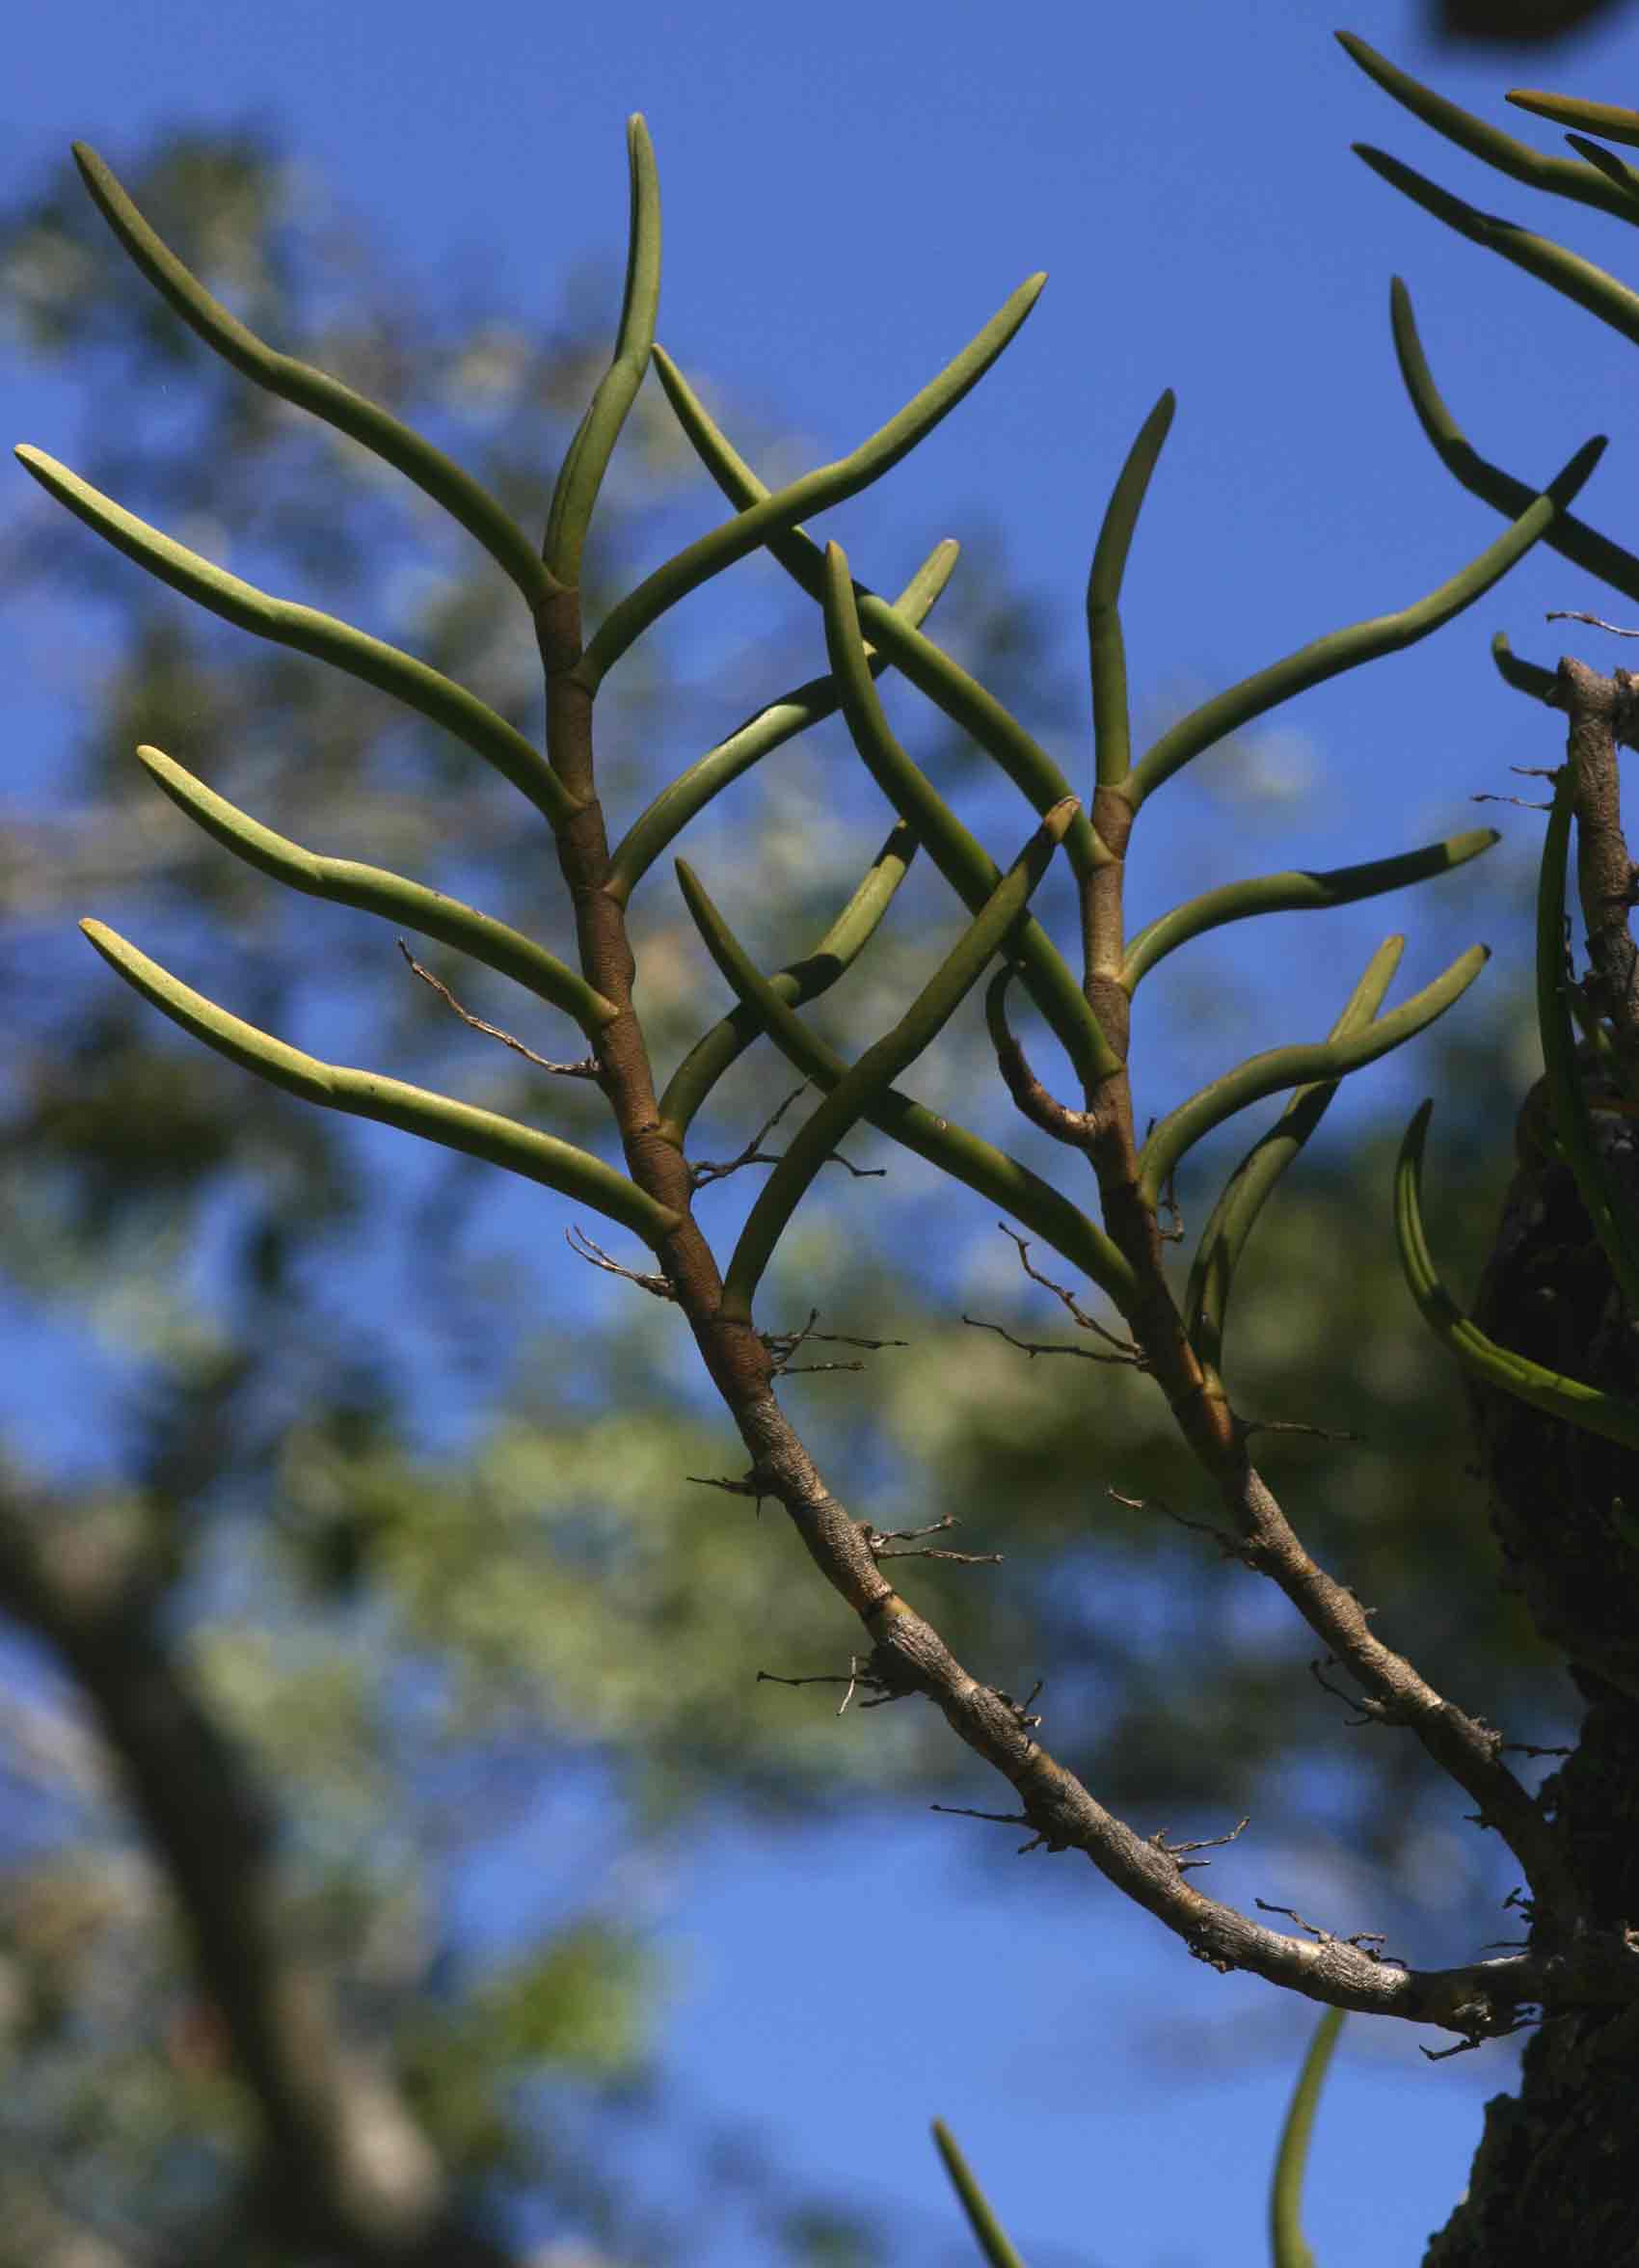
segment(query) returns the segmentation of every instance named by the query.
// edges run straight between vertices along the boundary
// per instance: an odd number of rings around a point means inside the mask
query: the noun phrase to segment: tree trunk
[[[1480,1449],[1508,1583],[1521,1593],[1540,1634],[1562,1651],[1587,1710],[1575,1751],[1544,1786],[1543,1800],[1564,1838],[1594,1923],[1639,1926],[1639,1454],[1487,1390],[1473,1394]],[[1639,2268],[1639,2011],[1619,2016],[1577,2010],[1551,2011],[1525,2049],[1518,2092],[1491,2100],[1466,2196],[1425,2254],[1425,2268]],[[1474,1314],[1488,1336],[1545,1365],[1639,1400],[1639,1334],[1624,1310],[1568,1169],[1539,1149],[1528,1130],[1541,1114],[1521,1113],[1521,1159]],[[1599,1111],[1594,1120],[1608,1158],[1639,1202],[1639,1132],[1632,1118]]]

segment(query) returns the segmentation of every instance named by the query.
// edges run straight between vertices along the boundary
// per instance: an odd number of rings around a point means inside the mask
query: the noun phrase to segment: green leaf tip
[[[1222,1370],[1227,1309],[1240,1257],[1267,1201],[1323,1118],[1337,1091],[1336,1079],[1303,1085],[1294,1091],[1278,1120],[1255,1143],[1225,1182],[1201,1235],[1190,1272],[1184,1306],[1187,1334],[1203,1363],[1215,1372]],[[1377,949],[1329,1036],[1333,1040],[1369,1024],[1377,1016],[1402,958],[1405,938],[1392,935]]]
[[[388,870],[316,853],[265,826],[218,795],[158,748],[143,745],[135,753],[147,771],[176,807],[225,848],[267,876],[303,893],[376,914],[470,954],[573,1017],[590,1040],[619,1011],[573,970],[523,933],[452,898]]]
[[[87,919],[79,927],[96,951],[125,982],[174,1022],[228,1060],[306,1100],[391,1126],[510,1171],[594,1207],[657,1249],[681,1224],[682,1216],[647,1196],[622,1173],[585,1150],[499,1115],[384,1075],[323,1062],[240,1019],[185,985],[102,923]]]
[[[1639,295],[1595,263],[1518,225],[1472,206],[1411,168],[1371,145],[1357,142],[1355,151],[1375,174],[1459,234],[1518,266],[1632,340],[1639,340]],[[1590,177],[1596,179],[1625,217],[1632,218],[1631,199],[1589,167]]]
[[[1252,1103],[1294,1087],[1340,1079],[1408,1041],[1449,1009],[1473,984],[1491,956],[1489,947],[1477,943],[1398,1009],[1323,1041],[1277,1047],[1253,1056],[1201,1089],[1155,1126],[1140,1152],[1141,1186],[1153,1204],[1185,1153],[1221,1123]]]
[[[1104,1290],[1124,1314],[1135,1305],[1138,1291],[1133,1270],[1109,1234],[1050,1182],[983,1138],[892,1087],[865,1109],[866,1119],[910,1150],[1015,1218]],[[847,1074],[849,1066],[795,1015],[779,980],[768,980],[758,971],[685,861],[678,859],[675,866],[685,904],[713,960],[739,1002],[803,1077],[828,1095]]]
[[[676,367],[658,346],[653,354],[657,371],[689,440],[738,505],[735,517],[703,535],[655,571],[610,611],[574,670],[578,683],[594,690],[612,664],[669,608],[716,575],[766,544],[784,565],[790,563],[781,544],[808,515],[856,496],[899,463],[966,397],[1008,345],[1028,316],[1046,279],[1043,275],[1026,280],[966,346],[898,413],[847,455],[802,475],[777,492],[767,491],[725,446]]]
[[[1514,654],[1506,633],[1495,633],[1491,643],[1491,655],[1498,673],[1510,688],[1545,702],[1553,702],[1558,690],[1558,672]]]
[[[1330,2007],[1321,2015],[1301,2067],[1278,2145],[1271,2192],[1270,2224],[1272,2268],[1315,2268],[1315,2257],[1301,2230],[1302,2193],[1318,2100],[1345,2016],[1341,2010]]]
[[[1403,107],[1455,145],[1515,180],[1626,218],[1632,218],[1626,199],[1591,167],[1544,153],[1470,113],[1410,77],[1357,36],[1345,31],[1334,36],[1352,61]]]
[[[1586,132],[1627,146],[1639,147],[1639,112],[1620,106],[1529,90],[1513,90],[1506,94],[1507,101],[1520,109],[1564,126],[1579,128]]]
[[[401,472],[448,512],[495,558],[532,608],[552,592],[552,580],[521,527],[473,477],[386,409],[327,373],[271,347],[213,297],[145,220],[110,166],[89,145],[76,141],[70,148],[85,187],[127,256],[194,333],[241,374],[337,429]]]
[[[1272,912],[1327,909],[1397,890],[1448,873],[1493,848],[1501,839],[1496,829],[1482,826],[1401,854],[1333,870],[1293,870],[1221,885],[1169,910],[1133,935],[1122,962],[1121,981],[1131,992],[1161,959],[1183,944],[1228,923]]]
[[[583,552],[602,484],[624,424],[646,373],[653,349],[660,285],[661,220],[658,179],[653,148],[641,114],[632,114],[627,124],[630,191],[628,250],[621,310],[610,363],[563,458],[550,505],[542,558],[557,583],[571,588],[579,584]]]
[[[1170,429],[1176,406],[1176,396],[1169,388],[1161,394],[1133,442],[1106,507],[1089,570],[1086,605],[1097,780],[1102,787],[1119,785],[1130,770],[1131,746],[1124,635],[1119,613],[1119,598],[1134,533],[1161,450]]]
[[[578,807],[536,747],[478,696],[419,660],[325,612],[275,597],[210,562],[128,511],[40,449],[21,444],[13,452],[33,478],[101,538],[173,589],[244,631],[316,658],[375,688],[443,727],[497,769],[541,812],[554,831],[567,824]]]
[[[1162,735],[1133,770],[1127,793],[1136,807],[1183,766],[1249,721],[1333,676],[1420,641],[1486,594],[1516,562],[1553,527],[1594,470],[1606,445],[1602,436],[1584,443],[1547,486],[1532,498],[1502,535],[1424,598],[1393,612],[1362,621],[1316,639],[1208,700]]]
[[[725,1275],[721,1312],[749,1321],[756,1290],[792,1216],[840,1142],[888,1095],[894,1080],[930,1046],[979,981],[989,961],[1017,936],[1026,905],[1080,807],[1068,796],[1049,812],[933,974],[893,1028],[865,1050],[795,1135],[752,1206]],[[692,910],[705,896],[680,860],[678,870]]]
[[[1403,1139],[1394,1176],[1394,1223],[1397,1247],[1405,1279],[1423,1318],[1463,1368],[1479,1382],[1509,1394],[1559,1419],[1632,1448],[1639,1448],[1639,1408],[1579,1380],[1550,1370],[1491,1339],[1463,1312],[1438,1275],[1429,1247],[1421,1202],[1422,1166],[1433,1101],[1426,1098],[1412,1117]]]
[[[930,2125],[933,2137],[948,2175],[988,2268],[1025,2268],[1022,2259],[1007,2235],[944,2121],[935,2119]]]

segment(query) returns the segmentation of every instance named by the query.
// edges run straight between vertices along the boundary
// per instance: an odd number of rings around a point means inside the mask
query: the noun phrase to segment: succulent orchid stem
[[[837,711],[841,696],[834,676],[826,675],[807,682],[770,702],[667,785],[634,822],[613,854],[605,889],[624,904],[648,869],[699,811],[767,754]],[[940,597],[956,563],[959,548],[948,538],[932,551],[894,604],[894,610],[914,621],[926,615]],[[873,646],[866,655],[873,676],[888,666],[888,656]]]
[[[509,1119],[384,1075],[322,1062],[242,1020],[188,986],[103,924],[87,920],[80,925],[91,943],[123,980],[179,1026],[229,1060],[305,1099],[399,1128],[434,1143],[485,1160],[588,1204],[656,1247],[678,1227],[680,1215],[653,1200],[622,1174],[587,1151]]]
[[[614,662],[667,610],[715,576],[813,513],[857,495],[892,469],[962,400],[1008,344],[1034,306],[1046,278],[1038,275],[1026,281],[977,337],[894,418],[846,457],[812,471],[774,494],[766,495],[691,544],[652,574],[609,612],[576,667],[575,676],[587,690],[594,692]]]
[[[627,131],[630,176],[629,244],[622,310],[612,360],[567,451],[551,500],[543,556],[547,572],[562,587],[579,586],[582,554],[604,477],[622,429],[647,371],[655,335],[660,284],[661,220],[658,182],[653,148],[642,115],[632,114]]]
[[[749,1320],[756,1288],[793,1211],[846,1134],[887,1094],[895,1078],[927,1050],[978,982],[991,958],[1008,941],[1076,812],[1071,798],[1044,818],[1039,828],[981,907],[950,954],[894,1027],[862,1054],[799,1130],[760,1194],[742,1230],[724,1279],[723,1309],[728,1316]]]
[[[1152,1204],[1186,1152],[1229,1117],[1275,1093],[1321,1081],[1334,1081],[1402,1045],[1453,1005],[1476,979],[1489,957],[1489,948],[1475,944],[1436,979],[1396,1010],[1324,1041],[1284,1046],[1256,1055],[1206,1086],[1155,1126],[1140,1157],[1141,1184]]]
[[[1133,1268],[1106,1232],[1043,1177],[981,1136],[892,1088],[871,1100],[863,1116],[913,1152],[1011,1214],[1101,1286],[1125,1313],[1136,1296]],[[774,984],[759,972],[690,868],[681,859],[676,868],[687,907],[717,966],[740,1002],[795,1067],[825,1094],[840,1085],[850,1066],[797,1016]]]
[[[1548,487],[1534,499],[1504,534],[1427,596],[1399,610],[1357,623],[1312,641],[1209,700],[1165,733],[1133,770],[1128,790],[1135,808],[1185,764],[1268,711],[1340,673],[1420,641],[1481,598],[1555,524],[1596,467],[1606,444],[1598,437],[1579,449]]]
[[[1161,395],[1133,443],[1108,503],[1090,567],[1086,602],[1097,783],[1102,787],[1117,786],[1126,778],[1131,759],[1130,725],[1124,636],[1119,610],[1119,598],[1132,541],[1151,477],[1174,418],[1175,396],[1169,388]]]
[[[572,1017],[591,1040],[618,1012],[575,971],[525,935],[448,896],[387,870],[313,852],[268,828],[218,795],[158,748],[140,746],[138,760],[175,805],[220,844],[266,875],[301,892],[383,916],[461,950],[520,984]]]
[[[1430,1253],[1421,1203],[1422,1164],[1433,1100],[1424,1100],[1410,1122],[1400,1149],[1395,1177],[1395,1232],[1403,1272],[1423,1318],[1458,1362],[1473,1377],[1560,1419],[1633,1448],[1639,1448],[1639,1407],[1574,1378],[1548,1369],[1495,1343],[1464,1315],[1442,1282]]]
[[[1192,1265],[1184,1305],[1186,1331],[1202,1363],[1216,1373],[1223,1368],[1224,1327],[1237,1266],[1264,1205],[1323,1118],[1336,1093],[1337,1079],[1311,1082],[1295,1090],[1278,1120],[1255,1143],[1227,1180],[1202,1232]],[[1378,1012],[1402,958],[1404,938],[1392,936],[1377,949],[1329,1037],[1334,1040],[1369,1025]]]
[[[43,452],[24,445],[14,454],[36,480],[102,538],[168,585],[231,624],[268,640],[308,654],[373,686],[447,729],[502,774],[542,812],[555,831],[567,823],[578,807],[537,748],[475,695],[418,660],[327,613],[274,597],[209,562],[130,513]]]

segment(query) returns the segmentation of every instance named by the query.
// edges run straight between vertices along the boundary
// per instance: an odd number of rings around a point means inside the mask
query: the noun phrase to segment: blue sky
[[[1169,383],[1181,404],[1127,580],[1129,661],[1140,708],[1235,678],[1309,636],[1420,595],[1493,537],[1499,524],[1441,472],[1400,392],[1386,326],[1389,273],[1410,282],[1436,373],[1477,444],[1515,472],[1545,479],[1591,431],[1614,436],[1586,508],[1621,535],[1635,476],[1631,381],[1619,340],[1399,201],[1348,153],[1351,139],[1375,140],[1491,209],[1529,221],[1622,273],[1632,249],[1616,223],[1517,191],[1437,143],[1353,69],[1311,9],[1277,0],[1148,10],[832,0],[823,10],[632,1],[618,9],[289,0],[95,0],[57,9],[32,2],[7,60],[0,190],[13,195],[81,136],[120,164],[164,123],[267,119],[406,272],[489,278],[499,314],[544,320],[572,267],[616,256],[624,236],[623,117],[641,107],[658,150],[668,233],[660,337],[685,366],[710,366],[829,456],[879,423],[1038,266],[1050,289],[1000,370],[889,485],[851,505],[838,528],[870,580],[891,584],[937,535],[1000,522],[1018,574],[1074,623],[1103,499],[1138,422]],[[791,2171],[927,2215],[951,2211],[925,2132],[933,2112],[951,2119],[1031,2257],[1147,2268],[1258,2261],[1269,2147],[1307,2019],[1248,1980],[1214,1978],[1088,1874],[1036,1898],[1027,1868],[957,1866],[949,1829],[873,1820],[846,1835],[761,1844],[735,1833],[685,1868],[659,1925],[685,1974],[667,2064],[714,2113],[755,2119]],[[1473,824],[1472,794],[1509,788],[1508,764],[1554,761],[1554,724],[1498,686],[1485,654],[1495,627],[1538,660],[1560,650],[1546,607],[1610,608],[1609,595],[1540,553],[1473,613],[1425,647],[1308,696],[1268,760],[1312,779],[1269,864],[1333,864]],[[1427,2066],[1412,2040],[1355,2028],[1322,2119],[1311,2234],[1328,2268],[1411,2259],[1459,2191],[1484,2092],[1506,2083],[1500,2054]],[[1350,27],[1468,106],[1493,114],[1520,75],[1616,100],[1634,83],[1631,18],[1526,70],[1430,55],[1403,0],[1357,0]],[[13,437],[62,446],[48,379],[30,369],[0,374]],[[1340,991],[1340,970],[1386,926],[1371,908],[1329,931],[1312,971]],[[1513,130],[1553,148],[1552,130],[1513,114]],[[1518,969],[1524,935],[1491,936]]]

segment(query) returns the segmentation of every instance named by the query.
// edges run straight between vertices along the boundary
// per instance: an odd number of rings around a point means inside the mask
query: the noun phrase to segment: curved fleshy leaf
[[[893,829],[865,878],[811,954],[766,980],[771,990],[792,1010],[825,992],[845,974],[875,932],[910,864],[917,847],[914,833],[901,822]],[[690,1123],[718,1081],[764,1030],[763,1019],[743,1002],[710,1030],[685,1056],[659,1100],[658,1116],[661,1132],[682,1148]]]
[[[274,597],[226,572],[140,520],[44,453],[25,445],[13,452],[38,482],[106,541],[167,584],[240,629],[319,659],[380,689],[453,733],[520,789],[556,830],[578,807],[538,749],[472,693],[416,659],[320,610]]]
[[[988,753],[1040,813],[1070,792],[1062,770],[1002,703],[914,626],[899,617],[879,595],[862,584],[854,584],[854,603],[863,633],[926,697]],[[720,489],[743,511],[766,500],[770,493],[726,439],[663,350],[657,346],[654,364],[687,438]],[[827,574],[823,550],[799,526],[769,535],[766,550],[811,598],[823,606]],[[1066,841],[1066,851],[1078,877],[1086,878],[1109,856],[1085,814],[1079,816]]]
[[[1119,611],[1119,598],[1131,543],[1152,475],[1175,413],[1175,396],[1169,388],[1161,395],[1133,443],[1107,506],[1091,562],[1086,600],[1097,781],[1101,787],[1117,785],[1130,770],[1131,746],[1124,638]]]
[[[1409,290],[1398,277],[1391,284],[1391,325],[1399,368],[1420,425],[1442,462],[1464,487],[1506,516],[1517,517],[1533,501],[1531,487],[1480,456],[1461,430],[1434,380],[1419,336]],[[1544,544],[1639,602],[1639,558],[1570,512],[1563,512],[1542,535]]]
[[[870,1123],[1012,1216],[1105,1290],[1124,1314],[1135,1304],[1136,1288],[1132,1268],[1107,1232],[1040,1175],[992,1144],[892,1088],[872,1103],[865,1114]],[[815,1035],[755,966],[686,863],[679,859],[676,870],[687,907],[718,968],[743,1007],[753,1014],[793,1066],[825,1094],[838,1087],[850,1066]]]
[[[1500,676],[1513,688],[1545,702],[1551,702],[1557,694],[1559,682],[1557,671],[1516,656],[1505,634],[1498,633],[1493,635],[1491,647],[1491,657]]]
[[[765,707],[666,786],[634,822],[612,855],[605,891],[624,904],[646,871],[696,814],[721,791],[774,749],[835,712],[841,699],[834,678],[828,674],[802,685]],[[894,603],[895,611],[913,621],[925,616],[937,602],[957,561],[958,546],[947,538],[938,545]],[[889,665],[887,655],[868,647],[868,662],[873,676]]]
[[[978,982],[991,958],[1008,945],[1032,893],[1045,874],[1075,812],[1069,799],[1048,815],[931,978],[893,1028],[866,1049],[793,1137],[753,1204],[725,1273],[721,1312],[749,1321],[758,1284],[795,1208],[843,1140],[886,1094],[895,1079],[927,1050]]]
[[[1456,232],[1533,275],[1633,341],[1639,339],[1639,295],[1594,263],[1526,229],[1475,208],[1394,158],[1367,144],[1355,144],[1356,152],[1372,171]]]
[[[1183,904],[1151,922],[1130,940],[1120,975],[1129,991],[1161,960],[1184,943],[1230,922],[1276,911],[1325,909],[1381,895],[1448,873],[1486,851],[1501,840],[1495,828],[1479,828],[1400,854],[1336,870],[1294,870],[1223,885]]]
[[[1400,1008],[1336,1039],[1272,1049],[1251,1058],[1200,1090],[1154,1127],[1140,1155],[1141,1185],[1153,1204],[1183,1155],[1212,1130],[1244,1108],[1276,1093],[1315,1082],[1338,1080],[1405,1043],[1445,1012],[1474,982],[1489,958],[1489,948],[1476,944]]]
[[[1625,204],[1611,193],[1598,173],[1556,156],[1549,156],[1469,113],[1413,80],[1350,32],[1337,33],[1339,43],[1355,63],[1403,106],[1453,143],[1512,178],[1625,218],[1631,217]]]
[[[1410,1122],[1399,1152],[1394,1184],[1394,1216],[1397,1247],[1407,1282],[1422,1316],[1459,1364],[1481,1383],[1506,1392],[1557,1418],[1630,1447],[1639,1448],[1639,1407],[1516,1354],[1493,1341],[1464,1315],[1440,1280],[1430,1254],[1421,1205],[1422,1163],[1433,1101],[1425,1099]]]
[[[1192,1266],[1184,1303],[1185,1330],[1200,1360],[1215,1373],[1221,1370],[1227,1308],[1240,1257],[1265,1203],[1322,1119],[1338,1089],[1336,1079],[1302,1086],[1294,1092],[1281,1115],[1241,1161],[1225,1184],[1202,1232]],[[1400,963],[1405,940],[1397,936],[1386,939],[1374,955],[1329,1037],[1338,1039],[1372,1022]]]
[[[1501,537],[1426,597],[1398,611],[1354,624],[1303,646],[1203,704],[1162,736],[1132,773],[1128,791],[1135,806],[1196,755],[1296,694],[1347,670],[1419,641],[1481,598],[1553,525],[1596,467],[1605,444],[1597,438],[1586,444]]]
[[[594,691],[614,662],[662,614],[703,583],[809,515],[854,496],[887,472],[957,406],[1007,347],[1030,312],[1046,279],[1038,274],[1023,284],[971,343],[882,428],[844,458],[815,470],[744,509],[676,554],[611,609],[572,674],[584,688]]]
[[[619,1171],[578,1148],[506,1118],[387,1076],[323,1062],[243,1021],[189,987],[102,924],[87,920],[80,926],[94,948],[128,984],[175,1022],[235,1064],[305,1099],[402,1129],[429,1141],[495,1164],[590,1205],[657,1249],[681,1223],[681,1216],[650,1198]]]
[[[1000,870],[905,752],[891,730],[872,678],[845,553],[833,543],[826,552],[825,625],[828,653],[844,714],[861,759],[893,807],[912,825],[943,876],[975,914],[1000,881]],[[1013,954],[1027,987],[1070,1058],[1086,1092],[1118,1066],[1072,973],[1039,923],[1033,918],[1024,925]]]
[[[578,586],[583,547],[601,486],[619,435],[648,368],[658,312],[660,280],[660,202],[653,148],[641,114],[632,114],[627,127],[630,184],[629,244],[622,310],[612,358],[560,468],[550,507],[544,555],[547,571],[563,586]]]
[[[1270,2215],[1272,2268],[1315,2268],[1315,2255],[1302,2233],[1302,2193],[1318,2099],[1345,2016],[1343,2011],[1330,2007],[1322,2013],[1304,2057],[1279,2140],[1272,2186]]]
[[[138,759],[175,804],[227,849],[271,878],[304,893],[377,914],[461,950],[520,984],[574,1018],[590,1039],[619,1012],[575,971],[521,932],[447,896],[385,869],[312,852],[251,818],[157,748],[138,747]]]
[[[950,2179],[988,2268],[1025,2268],[1020,2256],[1009,2241],[945,2123],[936,2120],[932,2123],[932,2134]]]
[[[1573,132],[1567,135],[1570,145],[1590,164],[1598,170],[1619,190],[1630,208],[1630,216],[1639,220],[1639,173],[1599,144]]]
[[[1639,147],[1639,112],[1624,107],[1531,90],[1514,90],[1505,98],[1515,106],[1567,127],[1572,127],[1627,146]]]
[[[71,149],[87,189],[133,263],[207,345],[252,381],[343,432],[407,476],[463,526],[504,570],[532,608],[552,592],[553,582],[525,533],[478,482],[389,411],[323,371],[270,347],[206,290],[145,220],[111,169],[90,147],[76,142]]]

